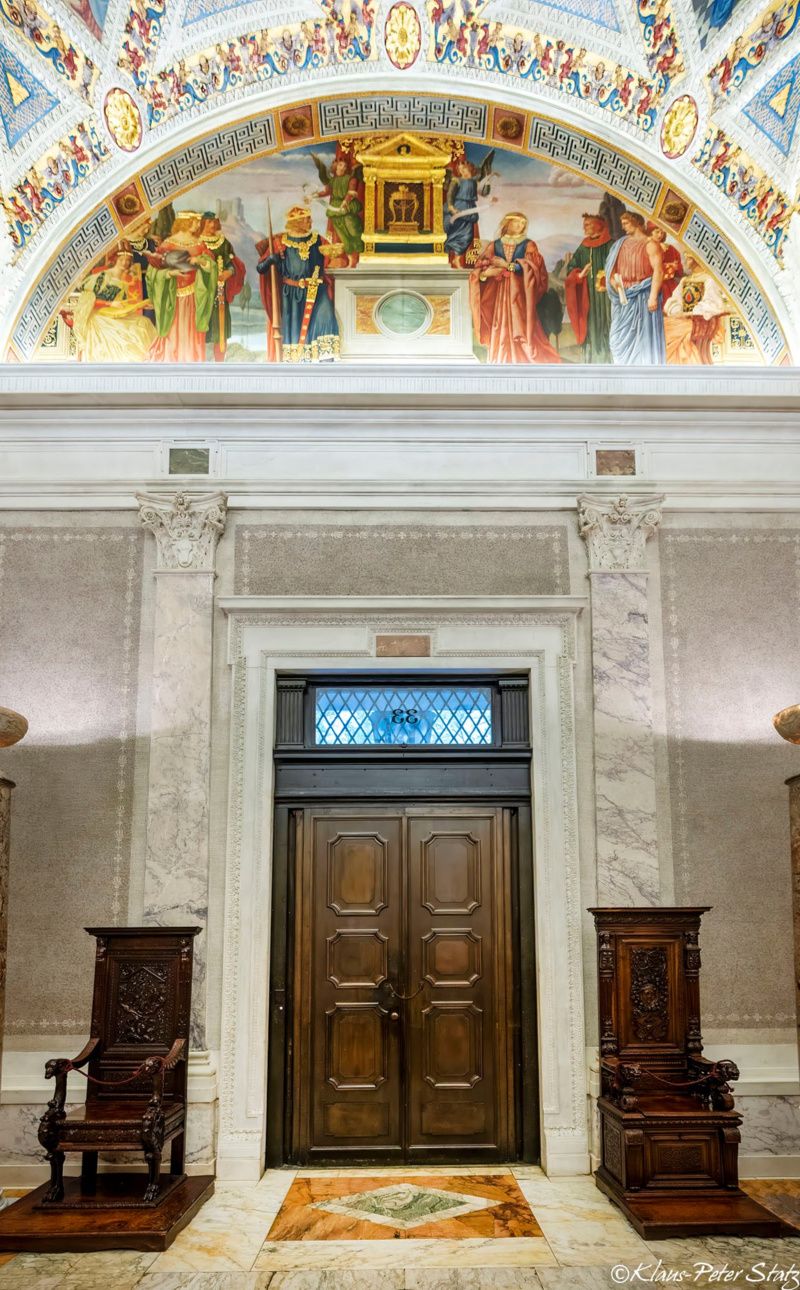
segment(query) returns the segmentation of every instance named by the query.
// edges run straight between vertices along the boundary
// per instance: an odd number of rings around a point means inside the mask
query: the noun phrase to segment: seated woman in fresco
[[[102,264],[88,275],[72,314],[72,323],[80,360],[86,362],[137,362],[146,360],[151,346],[156,338],[156,331],[150,320],[142,315],[147,303],[143,295],[141,268],[133,263],[133,256],[129,243],[123,242],[112,249]]]
[[[561,363],[560,356],[547,339],[537,312],[537,305],[548,289],[549,281],[547,268],[535,242],[526,236],[528,221],[524,213],[514,211],[505,215],[501,222],[498,239],[486,245],[480,254],[469,280],[471,309],[476,340],[487,349],[487,358],[490,363]]]
[[[681,365],[709,365],[713,362],[712,345],[721,341],[724,333],[724,320],[730,310],[717,284],[693,256],[688,256],[686,266],[686,271],[664,308],[664,325],[667,363]]]

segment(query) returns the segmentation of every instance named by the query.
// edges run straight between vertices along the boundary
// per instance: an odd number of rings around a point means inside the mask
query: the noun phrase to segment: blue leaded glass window
[[[358,686],[326,687],[317,689],[315,719],[316,744],[329,746],[378,745],[485,746],[493,743],[492,694],[490,687],[456,685],[385,688]]]

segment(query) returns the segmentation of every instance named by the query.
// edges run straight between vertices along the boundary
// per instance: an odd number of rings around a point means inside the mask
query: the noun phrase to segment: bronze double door
[[[305,809],[298,817],[295,886],[292,1153],[295,1159],[432,1160],[436,1159],[505,1160],[514,1155],[513,972],[508,818],[504,809],[429,805],[354,809]]]

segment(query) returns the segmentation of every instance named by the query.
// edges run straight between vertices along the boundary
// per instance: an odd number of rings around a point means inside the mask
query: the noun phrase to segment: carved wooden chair
[[[601,1092],[598,1101],[601,1162],[596,1174],[597,1185],[619,1206],[645,1239],[716,1233],[762,1236],[782,1235],[782,1223],[738,1188],[738,1151],[742,1118],[735,1108],[730,1083],[740,1077],[734,1061],[711,1061],[702,1056],[699,990],[699,925],[708,907],[654,908],[593,908],[598,945]]]
[[[55,1092],[40,1122],[38,1136],[50,1162],[51,1182],[43,1200],[48,1203],[64,1202],[63,1170],[66,1151],[82,1153],[81,1185],[82,1205],[96,1194],[98,1152],[142,1150],[149,1170],[141,1204],[154,1205],[165,1192],[160,1179],[162,1149],[171,1141],[170,1185],[183,1177],[193,941],[199,927],[86,928],[97,939],[91,1036],[81,1053],[73,1060],[54,1058],[46,1063],[45,1078],[55,1078]],[[85,1103],[78,1111],[65,1112],[69,1071],[85,1071],[87,1086]]]

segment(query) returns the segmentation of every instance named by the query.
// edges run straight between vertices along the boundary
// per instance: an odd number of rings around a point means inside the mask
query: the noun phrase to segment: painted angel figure
[[[331,242],[341,244],[343,253],[347,258],[347,267],[355,267],[363,250],[363,203],[360,192],[360,167],[352,168],[345,156],[335,156],[329,170],[323,158],[311,154],[323,186],[313,196],[327,199],[326,212],[328,219],[327,235]]]
[[[466,255],[478,238],[478,222],[480,209],[477,203],[479,196],[488,197],[491,190],[490,180],[495,173],[493,167],[496,151],[492,149],[487,154],[479,168],[464,157],[460,157],[454,162],[445,196],[444,229],[446,236],[445,247],[454,268],[466,268]]]

